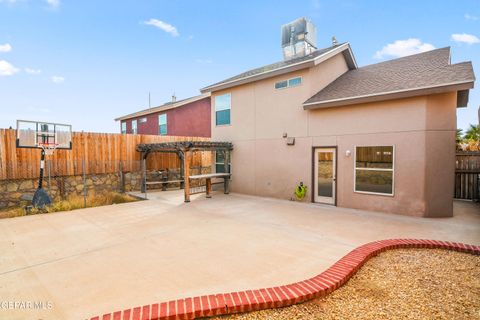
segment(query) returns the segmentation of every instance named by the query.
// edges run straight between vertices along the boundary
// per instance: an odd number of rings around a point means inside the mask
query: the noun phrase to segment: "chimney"
[[[176,97],[174,93],[172,96],[172,101],[170,102],[173,102],[171,103],[176,102]]]
[[[281,27],[281,38],[284,60],[288,60],[299,57],[305,56],[316,50],[316,29],[313,23],[305,17],[302,17]]]
[[[338,44],[338,42],[335,36],[332,36],[332,46],[334,46]]]

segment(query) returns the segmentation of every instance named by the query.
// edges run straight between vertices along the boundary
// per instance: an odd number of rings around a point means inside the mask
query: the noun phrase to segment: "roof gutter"
[[[297,63],[272,70],[249,76],[239,79],[232,80],[221,84],[208,86],[200,89],[201,94],[202,93],[217,91],[228,88],[252,82],[295,71],[307,68],[318,64],[341,52],[348,50],[351,59],[346,59],[350,69],[356,69],[357,65],[349,44],[350,43],[345,43],[323,54],[309,60],[303,61]]]
[[[201,95],[195,96],[190,98],[184,99],[180,101],[159,106],[143,110],[122,116],[114,119],[115,121],[119,121],[129,119],[146,115],[159,112],[165,111],[183,106],[187,104],[195,102],[208,97],[211,95],[209,94],[203,94]]]
[[[317,102],[304,103],[303,106],[304,110],[327,108],[337,107],[364,103],[412,97],[455,91],[468,90],[474,88],[474,80],[469,81],[455,82],[434,86],[422,87],[378,93],[345,98],[334,99]]]

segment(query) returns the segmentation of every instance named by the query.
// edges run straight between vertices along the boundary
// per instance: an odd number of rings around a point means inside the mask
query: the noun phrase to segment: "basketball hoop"
[[[55,143],[39,143],[38,146],[42,149],[45,154],[45,155],[49,156],[53,155],[54,151],[58,148],[59,144]]]

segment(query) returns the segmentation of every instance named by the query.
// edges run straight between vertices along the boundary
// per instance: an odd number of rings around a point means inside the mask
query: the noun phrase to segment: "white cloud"
[[[0,44],[0,52],[6,53],[4,52],[10,52],[12,50],[12,46],[8,43],[4,43],[6,44]]]
[[[9,76],[13,75],[18,72],[19,72],[19,69],[15,67],[11,64],[8,62],[4,60],[0,60],[0,76]]]
[[[58,84],[61,83],[62,83],[66,80],[65,79],[64,77],[55,75],[56,76],[52,76],[51,79],[51,81]]]
[[[179,34],[176,28],[172,25],[168,23],[161,21],[157,19],[151,19],[143,22],[144,24],[153,26],[158,28],[170,34],[175,37],[179,36]]]
[[[470,44],[480,43],[480,39],[474,35],[467,34],[463,33],[464,34],[452,34],[451,39],[452,40],[456,42],[466,43],[472,45]]]
[[[470,20],[474,21],[479,20],[479,17],[471,15],[467,13],[467,14],[464,15],[464,17],[466,20]]]
[[[415,38],[411,38],[406,40],[398,40],[385,46],[379,51],[375,52],[374,58],[380,59],[386,56],[401,57],[419,53],[429,51],[435,49],[433,45],[428,43],[424,43],[419,39]]]
[[[60,0],[45,0],[49,7],[54,8],[58,8],[60,5]]]
[[[41,72],[41,70],[40,69],[24,68],[24,71],[29,74],[36,75],[40,74]]]
[[[11,3],[15,3],[19,0],[0,0],[0,4],[2,2]]]

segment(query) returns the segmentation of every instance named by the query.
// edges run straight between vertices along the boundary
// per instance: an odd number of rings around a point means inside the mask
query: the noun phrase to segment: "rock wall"
[[[142,172],[126,172],[121,175],[118,173],[86,175],[84,184],[84,176],[58,176],[50,178],[50,184],[48,178],[44,178],[43,187],[55,202],[71,195],[84,195],[84,187],[87,193],[122,192],[137,191],[141,189],[142,177]],[[34,193],[38,185],[38,179],[22,179],[20,180],[0,180],[0,209],[18,206],[24,201],[31,201]],[[195,167],[191,169],[191,175],[211,172],[211,167]],[[161,184],[156,185],[150,185],[148,189],[161,189]],[[179,188],[179,183],[168,184],[168,188]],[[192,188],[198,186],[203,182],[197,180],[192,184]]]

